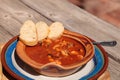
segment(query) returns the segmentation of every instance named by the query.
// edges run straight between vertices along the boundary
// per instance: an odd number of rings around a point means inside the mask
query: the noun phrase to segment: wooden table
[[[28,20],[29,19],[33,20],[35,22],[41,21],[45,21],[46,23],[50,24],[55,21],[59,21],[63,23],[66,29],[68,29],[76,32],[81,33],[97,41],[105,41],[116,40],[118,44],[114,47],[102,47],[108,52],[109,60],[109,64],[108,69],[110,73],[111,77],[111,80],[119,80],[120,74],[120,50],[119,52],[120,46],[120,36],[119,38],[120,32],[120,28],[115,27],[115,26],[108,23],[92,15],[76,6],[72,4],[65,0],[11,0],[13,1],[7,0],[0,0],[0,43],[5,43],[14,36],[18,35],[19,34],[19,30],[24,21]]]

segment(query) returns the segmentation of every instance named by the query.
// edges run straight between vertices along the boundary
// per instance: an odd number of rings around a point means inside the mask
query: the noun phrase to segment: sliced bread
[[[28,20],[26,21],[25,22],[21,28],[20,30],[20,34],[19,39],[25,44],[29,46],[33,46],[37,44],[38,40],[36,30],[35,24],[32,22],[34,21]]]
[[[37,31],[38,39],[39,42],[46,38],[47,37],[49,32],[49,28],[47,24],[45,22],[39,21],[41,22],[36,23],[36,27]]]
[[[53,22],[55,23],[52,23],[50,27],[50,31],[48,35],[48,38],[53,39],[53,40],[60,37],[63,33],[64,31],[64,27],[62,23],[58,22]]]

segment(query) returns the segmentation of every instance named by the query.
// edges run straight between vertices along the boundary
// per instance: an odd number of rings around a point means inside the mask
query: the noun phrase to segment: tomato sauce
[[[54,40],[47,39],[43,40],[40,44],[39,42],[36,46],[29,47],[31,46],[26,46],[25,50],[27,55],[33,60],[37,62],[37,63],[46,64],[52,62],[56,62],[56,64],[59,64],[64,66],[65,65],[70,65],[78,62],[82,60],[85,54],[85,50],[83,45],[81,43],[74,39],[67,37],[63,36],[58,39]]]

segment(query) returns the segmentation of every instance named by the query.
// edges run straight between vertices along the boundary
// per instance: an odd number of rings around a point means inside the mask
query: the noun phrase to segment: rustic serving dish
[[[86,37],[84,35],[69,31],[65,30],[63,36],[62,34],[63,38],[71,39],[69,40],[75,41],[75,44],[76,42],[79,48],[81,46],[83,54],[82,52],[81,56],[82,54],[82,58],[79,60],[74,60],[76,58],[73,58],[73,59],[73,63],[72,60],[70,61],[69,60],[71,59],[68,59],[65,61],[65,59],[63,60],[64,59],[58,59],[62,61],[60,62],[51,60],[48,62],[49,61],[45,62],[45,60],[48,58],[44,57],[42,60],[40,57],[46,54],[43,53],[45,52],[44,50],[42,54],[42,51],[39,49],[38,49],[41,44],[37,45],[38,46],[30,47],[25,45],[20,41],[18,41],[16,48],[17,55],[18,55],[20,59],[26,63],[34,69],[41,74],[48,76],[52,76],[56,77],[65,76],[69,75],[77,71],[80,67],[84,66],[87,62],[93,58],[94,54],[94,47],[91,41]],[[47,54],[48,57],[51,56],[51,54],[49,55]],[[62,58],[61,55],[59,55],[59,57],[60,58]],[[67,61],[69,61],[69,64],[67,64]],[[71,56],[71,53],[70,55],[66,54],[69,56]],[[44,60],[44,62],[40,62],[43,60]],[[55,55],[53,54],[52,54],[53,57]]]

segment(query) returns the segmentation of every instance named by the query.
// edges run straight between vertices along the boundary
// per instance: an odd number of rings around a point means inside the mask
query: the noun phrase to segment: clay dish
[[[18,41],[16,48],[17,55],[18,55],[20,59],[30,66],[35,70],[41,74],[48,76],[58,77],[65,76],[69,75],[74,73],[83,66],[90,60],[93,58],[94,54],[94,47],[91,41],[85,36],[84,35],[73,32],[66,30],[65,29],[63,36],[59,38],[56,40],[52,41],[48,39],[44,40],[46,41],[41,42],[36,45],[31,47],[26,45],[20,41]]]

